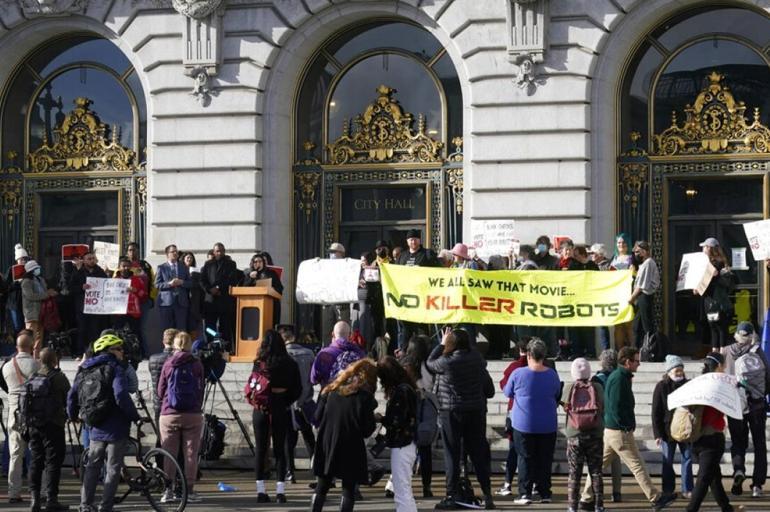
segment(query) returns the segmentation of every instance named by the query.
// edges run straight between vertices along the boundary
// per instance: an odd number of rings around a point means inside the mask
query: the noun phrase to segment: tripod
[[[204,396],[203,409],[205,413],[207,403],[209,403],[209,396],[211,399],[209,409],[209,414],[213,413],[214,405],[214,401],[216,397],[217,387],[219,388],[232,416],[230,417],[220,417],[219,420],[235,421],[238,425],[250,449],[252,455],[256,455],[255,448],[250,436],[243,422],[240,417],[238,412],[233,406],[224,386],[218,376],[211,370],[206,382],[206,388]]]

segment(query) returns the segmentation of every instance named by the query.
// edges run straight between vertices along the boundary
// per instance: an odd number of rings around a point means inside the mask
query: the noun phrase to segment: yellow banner
[[[381,278],[386,317],[414,322],[437,324],[471,323],[480,324],[504,324],[538,326],[605,326],[632,321],[634,313],[628,302],[632,289],[632,273],[628,271],[487,271],[403,266],[390,264],[381,266]]]

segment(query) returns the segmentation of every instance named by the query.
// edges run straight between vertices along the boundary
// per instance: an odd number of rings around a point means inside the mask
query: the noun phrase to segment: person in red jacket
[[[517,469],[517,460],[518,458],[513,441],[512,430],[510,423],[509,414],[513,406],[513,399],[509,399],[507,409],[505,433],[509,440],[509,448],[506,461],[505,478],[502,488],[496,494],[506,497],[512,493],[511,488],[513,476]],[[519,358],[510,363],[503,373],[503,376],[499,383],[500,389],[504,389],[511,375],[516,369],[527,366],[527,356],[526,347],[531,338],[528,336],[523,336],[516,344],[519,354]]]
[[[131,269],[131,261],[125,257],[119,259],[119,265],[114,277],[132,280],[128,289],[129,297],[127,311],[126,315],[113,315],[112,319],[114,329],[120,330],[128,326],[132,333],[139,335],[141,326],[141,303],[145,301],[148,296],[145,281],[142,277],[133,273]]]

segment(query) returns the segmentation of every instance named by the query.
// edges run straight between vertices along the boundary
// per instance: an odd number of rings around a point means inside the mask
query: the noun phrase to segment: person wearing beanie
[[[578,510],[580,494],[581,479],[584,464],[587,464],[595,500],[594,510],[599,512],[604,510],[602,469],[603,439],[604,390],[602,385],[596,382],[588,381],[591,377],[591,367],[589,361],[584,358],[576,358],[571,364],[571,375],[574,381],[565,395],[564,407],[567,413],[565,428],[565,434],[567,438],[568,484],[568,512],[574,512]],[[595,420],[592,425],[582,425],[577,421],[578,407],[584,407],[592,402],[595,404]]]
[[[8,328],[9,333],[15,337],[25,326],[22,304],[21,279],[14,279],[13,267],[16,265],[25,265],[30,258],[28,254],[21,244],[17,243],[14,249],[14,256],[15,264],[10,267],[6,274],[5,306],[7,314],[11,324]]]
[[[599,383],[604,390],[608,377],[617,367],[617,351],[614,349],[604,349],[599,356],[600,368],[595,375],[591,378],[592,382]],[[622,465],[619,458],[614,457],[611,464],[612,488],[612,502],[617,503],[622,502]]]
[[[752,497],[759,498],[763,495],[762,489],[767,477],[766,425],[767,421],[766,408],[768,392],[770,387],[770,366],[766,355],[760,345],[759,339],[751,322],[739,322],[734,335],[734,342],[721,350],[725,361],[725,373],[736,376],[745,389],[748,409],[744,411],[743,419],[728,418],[728,426],[732,442],[730,450],[734,472],[731,492],[735,495],[742,495],[742,484],[745,477],[745,459],[750,432],[754,447],[754,469],[752,477]]]
[[[27,329],[33,332],[33,356],[37,359],[42,346],[44,331],[40,316],[43,301],[58,294],[54,289],[48,289],[46,282],[41,276],[42,270],[39,264],[34,260],[29,260],[25,265],[25,274],[21,281],[22,309],[24,317],[26,330]]]
[[[670,438],[670,428],[674,410],[669,410],[667,403],[668,395],[688,381],[685,375],[683,360],[678,355],[668,354],[665,359],[665,373],[654,389],[652,405],[652,420],[653,432],[656,443],[661,448],[662,478],[662,492],[673,495],[675,487],[675,474],[673,464],[675,452],[678,446],[681,456],[681,488],[682,496],[689,499],[693,489],[692,452],[692,447],[690,443],[680,443]]]

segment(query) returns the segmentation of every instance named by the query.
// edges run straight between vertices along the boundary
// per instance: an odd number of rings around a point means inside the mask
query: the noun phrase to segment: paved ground
[[[298,483],[287,486],[288,503],[284,505],[268,504],[256,504],[253,475],[243,471],[213,471],[207,470],[196,489],[204,499],[202,503],[188,506],[186,510],[195,511],[229,510],[238,511],[252,510],[275,511],[307,511],[311,492],[307,485],[309,475],[304,471],[298,475],[301,479]],[[557,476],[554,480],[554,504],[534,504],[528,507],[517,507],[512,503],[513,497],[497,497],[496,503],[501,511],[527,508],[540,511],[566,511],[566,476]],[[356,503],[356,510],[367,511],[395,511],[393,501],[384,497],[384,481],[374,487],[363,487],[364,501]],[[607,503],[607,509],[633,512],[650,511],[649,507],[630,477],[625,477],[624,502],[619,504]],[[62,484],[61,502],[74,506],[79,500],[79,485],[72,475],[69,468],[65,468],[65,478]],[[441,492],[440,488],[443,483],[443,475],[436,475],[432,492],[438,497],[431,499],[419,498],[421,491],[415,479],[415,490],[418,494],[418,507],[421,512],[432,510]],[[743,504],[749,512],[770,511],[770,498],[755,500],[744,496],[734,500],[734,504]],[[20,506],[9,506],[6,499],[7,486],[4,479],[0,484],[0,510],[11,512],[28,512],[28,504]],[[151,510],[145,500],[133,496],[128,502],[115,508],[119,511],[146,511]],[[338,490],[332,490],[326,507],[328,511],[337,510],[339,503]],[[236,487],[237,492],[220,492],[215,488],[220,481]],[[701,510],[718,510],[709,495]],[[683,510],[686,504],[684,500],[678,500],[669,510]],[[500,488],[502,475],[494,475],[494,489]],[[268,485],[268,493],[274,495],[274,485]],[[725,487],[729,489],[729,483],[725,479]]]

